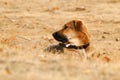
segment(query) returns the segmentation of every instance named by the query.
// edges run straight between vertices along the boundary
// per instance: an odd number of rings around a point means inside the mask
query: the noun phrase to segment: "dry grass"
[[[0,56],[0,80],[120,80],[120,43],[120,5],[120,0],[91,0],[90,2],[87,0],[14,0],[0,0]],[[52,38],[51,34],[55,31],[61,28],[64,23],[73,19],[82,19],[87,26],[91,34],[91,43],[94,48],[92,52],[94,55],[88,60],[85,63],[78,54],[74,53],[66,52],[62,54],[58,54],[48,53],[43,52],[44,49],[54,43],[58,43]]]

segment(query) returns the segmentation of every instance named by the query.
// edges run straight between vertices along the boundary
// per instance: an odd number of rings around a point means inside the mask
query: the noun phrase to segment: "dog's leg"
[[[80,49],[82,50],[78,50],[78,52],[80,55],[81,56],[82,54],[82,58],[85,63],[87,59],[87,55],[85,49]]]
[[[87,55],[85,49],[82,49],[83,57],[84,57],[84,61],[88,60],[87,59]]]

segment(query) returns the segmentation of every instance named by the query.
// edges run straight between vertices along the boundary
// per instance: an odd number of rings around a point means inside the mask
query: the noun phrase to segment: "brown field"
[[[0,80],[120,80],[120,0],[0,0]],[[57,30],[59,30],[63,24],[73,19],[81,19],[86,24],[91,35],[91,43],[93,47],[91,53],[93,54],[91,58],[84,62],[78,54],[74,53],[69,53],[67,52],[60,54],[47,53],[43,51],[44,49],[52,44],[56,44],[57,43],[53,38],[51,34]]]

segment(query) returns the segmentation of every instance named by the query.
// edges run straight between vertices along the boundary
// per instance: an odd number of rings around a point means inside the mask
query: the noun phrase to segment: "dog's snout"
[[[58,41],[63,42],[63,43],[68,42],[68,38],[67,40],[66,36],[59,34],[59,32],[56,32],[52,34],[54,38]]]
[[[61,41],[61,36],[58,32],[54,32],[56,33],[53,33],[53,36],[56,40]]]
[[[58,33],[56,32],[52,34],[54,36],[52,37],[58,36]]]

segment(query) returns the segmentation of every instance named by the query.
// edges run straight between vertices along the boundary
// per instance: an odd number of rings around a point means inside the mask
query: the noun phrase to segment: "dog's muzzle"
[[[54,34],[53,32],[53,37],[58,41],[62,42],[63,43],[68,42],[68,40],[66,36],[62,35],[57,32],[55,32]]]

